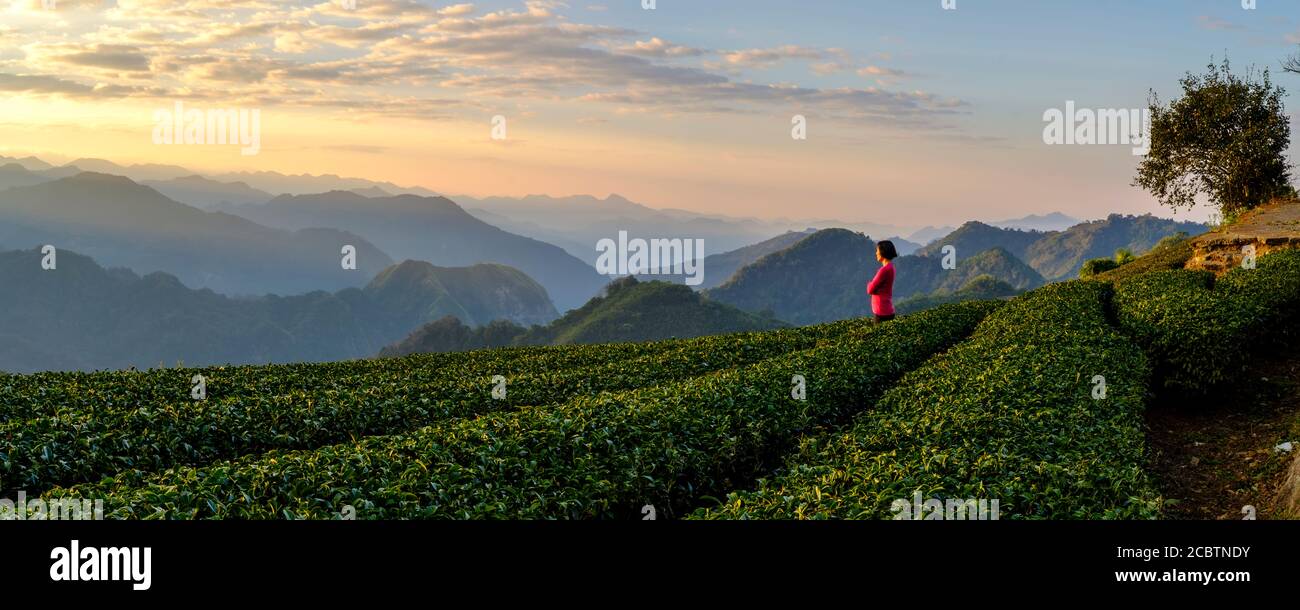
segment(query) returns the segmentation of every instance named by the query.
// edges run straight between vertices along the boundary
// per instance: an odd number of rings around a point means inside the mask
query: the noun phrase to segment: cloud
[[[637,41],[631,45],[623,46],[618,50],[622,53],[651,57],[669,58],[674,57],[694,57],[708,54],[706,50],[670,43],[656,36],[647,41]]]
[[[1199,15],[1196,19],[1198,25],[1202,30],[1223,31],[1237,31],[1247,29],[1243,26],[1221,18],[1204,15]]]
[[[760,69],[769,68],[788,60],[819,60],[826,57],[826,53],[820,50],[796,45],[786,45],[778,47],[765,49],[752,49],[728,52],[723,54],[724,61],[731,65],[738,67]]]
[[[905,74],[902,70],[886,68],[873,65],[869,65],[858,70],[857,74],[861,76],[890,76],[899,77]]]
[[[414,0],[359,0],[354,11],[337,2],[297,5],[268,0],[118,0],[116,7],[104,8],[105,21],[74,32],[2,32],[6,45],[22,49],[26,57],[5,78],[4,89],[15,94],[79,97],[160,97],[291,106],[433,120],[472,119],[487,110],[535,111],[537,102],[578,105],[584,122],[618,114],[779,114],[794,109],[829,120],[870,120],[877,125],[935,126],[946,116],[965,111],[963,102],[924,92],[890,91],[882,82],[905,76],[902,70],[867,64],[845,50],[788,44],[764,48],[718,51],[676,43],[654,34],[615,26],[579,22],[556,12],[561,3],[532,1],[482,14],[470,3],[441,5]],[[743,83],[737,74],[771,68],[790,61],[807,61],[816,76],[850,71],[877,78],[877,87],[830,89],[768,82],[749,74]]]
[[[85,97],[93,93],[93,87],[45,75],[24,75],[0,73],[0,91],[20,93],[45,94],[58,94],[73,97]]]
[[[53,45],[37,45],[29,49],[29,57],[33,57],[38,62],[42,62],[121,72],[147,72],[150,68],[150,58],[137,47],[131,46],[103,44],[94,44],[87,46],[59,44]]]

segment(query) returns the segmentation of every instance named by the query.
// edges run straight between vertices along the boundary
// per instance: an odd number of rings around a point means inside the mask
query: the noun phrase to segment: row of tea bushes
[[[846,519],[935,518],[931,512],[916,513],[917,498],[943,504],[983,500],[988,507],[996,501],[999,518],[1149,518],[1157,516],[1160,500],[1144,470],[1143,405],[1149,368],[1141,349],[1115,331],[1107,320],[1108,283],[1077,281],[1046,286],[1017,299],[982,323],[972,338],[904,377],[871,411],[861,414],[849,430],[808,439],[783,472],[760,483],[755,489],[733,493],[718,506],[695,512],[694,519]]]
[[[109,518],[334,518],[346,505],[356,508],[358,518],[574,518],[637,517],[647,505],[666,517],[697,505],[706,494],[719,493],[757,477],[778,463],[802,434],[866,408],[902,374],[965,338],[998,302],[952,305],[912,316],[814,348],[688,380],[617,394],[583,395],[554,407],[530,408],[441,423],[408,434],[364,439],[309,451],[279,451],[199,468],[187,467],[156,474],[125,472],[99,483],[51,491],[49,497],[104,497]],[[803,400],[797,399],[795,375],[804,375]]]

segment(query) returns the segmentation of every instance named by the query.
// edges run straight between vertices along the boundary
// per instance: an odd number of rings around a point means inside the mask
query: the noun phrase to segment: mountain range
[[[288,176],[271,172],[201,176],[177,165],[120,165],[91,158],[55,167],[34,157],[0,159],[0,245],[21,251],[7,254],[3,285],[34,289],[10,291],[1,303],[16,313],[0,324],[0,367],[15,370],[116,368],[179,360],[195,363],[285,362],[365,357],[388,345],[393,349],[457,349],[493,345],[646,340],[836,320],[870,313],[864,285],[877,268],[872,235],[905,235],[898,227],[862,223],[826,228],[821,221],[759,220],[646,207],[616,195],[604,197],[461,198],[468,207],[425,190],[338,176]],[[1074,219],[1054,213],[991,223],[971,221],[952,229],[932,226],[893,240],[900,249],[894,302],[910,307],[1017,291],[1074,276],[1085,260],[1110,256],[1120,247],[1139,255],[1170,234],[1204,232],[1205,226],[1146,216],[1118,216],[1058,228]],[[586,262],[596,254],[595,241],[629,229],[632,236],[704,239],[704,284],[694,291],[677,275],[647,275],[610,282]],[[38,247],[57,247],[57,268],[42,271]],[[343,268],[345,246],[354,247],[356,268]],[[946,253],[953,252],[955,268],[945,268]],[[321,185],[338,186],[332,191],[310,192]]]
[[[893,296],[896,303],[915,297],[941,297],[961,290],[977,277],[988,275],[1019,291],[1074,277],[1085,260],[1112,256],[1118,247],[1139,254],[1152,248],[1161,238],[1181,232],[1195,235],[1208,229],[1202,225],[1146,216],[1111,215],[1105,220],[1079,224],[1064,231],[1043,232],[1001,228],[972,220],[912,254],[895,259],[896,275]],[[865,235],[842,229],[831,229],[818,232],[781,251],[770,253],[736,272],[728,281],[707,291],[709,297],[750,312],[765,313],[795,324],[809,324],[870,314],[864,287],[879,266],[874,259],[875,242]],[[954,268],[944,267],[947,246],[952,246]]]
[[[181,362],[190,366],[344,360],[369,356],[429,321],[452,315],[476,325],[502,318],[520,324],[544,324],[558,316],[541,286],[516,270],[491,264],[452,270],[409,261],[385,270],[366,286],[332,293],[321,291],[286,297],[229,298],[213,291],[190,289],[174,276],[160,272],[141,276],[125,268],[105,269],[89,258],[71,251],[60,252],[56,269],[43,269],[39,250],[0,251],[0,285],[22,289],[0,291],[0,370],[15,372],[144,368]]]
[[[510,231],[559,245],[575,256],[594,266],[598,253],[593,244],[601,239],[616,237],[620,231],[627,231],[630,238],[653,239],[691,238],[703,240],[706,255],[719,254],[739,249],[783,233],[822,228],[842,227],[879,234],[900,234],[903,228],[879,223],[852,223],[839,220],[818,220],[762,219],[709,214],[673,209],[655,209],[613,194],[602,199],[586,195],[563,197],[534,195],[518,198],[453,196],[452,199],[465,206],[470,213],[489,223]]]
[[[238,216],[203,211],[171,200],[154,190],[123,177],[86,172],[74,176],[0,191],[0,244],[18,249],[52,246],[85,254],[108,266],[126,267],[143,274],[161,270],[176,276],[188,286],[235,295],[271,293],[289,294],[361,286],[394,261],[384,252],[356,234],[329,228],[304,228],[292,231],[270,228]],[[356,269],[344,269],[342,250],[347,245],[356,249]]]
[[[791,231],[766,240],[730,251],[706,256],[703,261],[704,276],[702,284],[696,288],[707,289],[721,285],[734,275],[738,270],[755,262],[765,256],[788,248],[816,232],[813,228],[800,232]],[[684,283],[686,278],[684,274],[646,274],[637,276],[646,281],[664,281],[672,283]]]
[[[923,256],[941,256],[944,246],[953,246],[959,258],[997,247],[1004,248],[1036,270],[1048,281],[1057,281],[1074,277],[1085,260],[1111,257],[1117,249],[1124,248],[1136,254],[1149,250],[1164,237],[1182,232],[1193,236],[1209,229],[1203,224],[1159,218],[1151,215],[1127,216],[1112,214],[1105,219],[1077,224],[1063,231],[1040,232],[1001,228],[974,221],[966,223],[950,234],[931,243],[916,253]]]
[[[505,264],[521,270],[545,287],[551,299],[561,311],[579,306],[598,293],[608,280],[592,267],[554,245],[508,232],[477,219],[447,198],[410,195],[369,198],[347,190],[311,195],[282,195],[258,205],[221,205],[214,208],[269,226],[289,230],[300,230],[307,227],[325,227],[357,233],[380,245],[396,259],[420,260],[443,266],[463,266],[486,262]]]

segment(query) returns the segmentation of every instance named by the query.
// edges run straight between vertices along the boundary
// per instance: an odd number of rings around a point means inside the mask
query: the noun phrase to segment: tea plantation
[[[336,519],[351,506],[359,519],[477,518],[638,519],[652,506],[658,518],[718,519],[895,518],[899,499],[999,499],[1001,519],[1158,518],[1162,501],[1145,470],[1144,408],[1155,391],[1197,392],[1232,379],[1255,353],[1300,321],[1300,252],[1280,252],[1221,277],[1173,269],[1052,284],[1011,300],[947,305],[878,326],[863,319],[794,329],[649,343],[511,349],[310,365],[0,376],[0,492],[103,499],[107,518]],[[189,395],[193,375],[203,375],[208,396],[198,401]]]

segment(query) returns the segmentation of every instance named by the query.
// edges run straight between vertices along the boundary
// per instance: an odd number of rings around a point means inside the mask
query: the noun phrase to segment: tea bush
[[[152,471],[182,465],[195,465],[278,449],[310,449],[371,435],[399,433],[452,417],[465,417],[527,405],[552,404],[583,394],[632,389],[673,381],[817,346],[817,342],[871,329],[870,323],[857,320],[800,329],[730,335],[650,344],[588,346],[557,350],[510,350],[477,353],[472,359],[464,356],[415,357],[339,364],[285,367],[244,367],[207,371],[211,398],[205,401],[188,400],[187,371],[157,371],[125,377],[118,374],[52,376],[71,383],[31,388],[32,379],[17,381],[31,397],[82,396],[76,407],[35,409],[44,415],[0,424],[0,490],[21,488],[30,492],[97,479],[128,469]],[[506,377],[505,399],[493,398],[494,376]],[[127,379],[126,389],[113,382]]]
[[[1148,368],[1143,352],[1109,325],[1106,311],[1107,283],[1074,281],[1043,287],[1017,299],[985,320],[970,339],[904,377],[879,403],[877,409],[861,414],[847,431],[809,439],[781,472],[750,490],[731,493],[721,505],[695,512],[694,519],[886,519],[896,517],[895,501],[911,502],[915,494],[944,500],[997,499],[1001,518],[1152,518],[1158,515],[1159,499],[1144,471],[1143,410]],[[1100,380],[1104,376],[1105,398],[1094,399]]]
[[[1269,339],[1295,325],[1300,298],[1300,252],[1284,251],[1260,257],[1255,269],[1237,268],[1215,283],[1211,273],[1187,270],[1156,271],[1116,282],[1115,311],[1120,327],[1146,349],[1152,359],[1160,386],[1178,392],[1202,392],[1238,377],[1248,365],[1252,356],[1266,347]]]
[[[671,384],[620,393],[576,396],[562,405],[485,414],[473,419],[448,420],[407,434],[371,437],[309,451],[277,451],[202,467],[185,467],[152,474],[129,471],[98,483],[51,491],[48,495],[104,498],[109,517],[171,518],[334,518],[345,505],[355,506],[359,518],[571,518],[640,517],[642,506],[652,505],[662,517],[680,514],[709,493],[720,493],[758,477],[776,465],[802,434],[865,409],[906,371],[967,336],[997,303],[966,303],[910,316],[813,348]],[[792,394],[794,375],[806,375],[806,400],[796,400]]]

